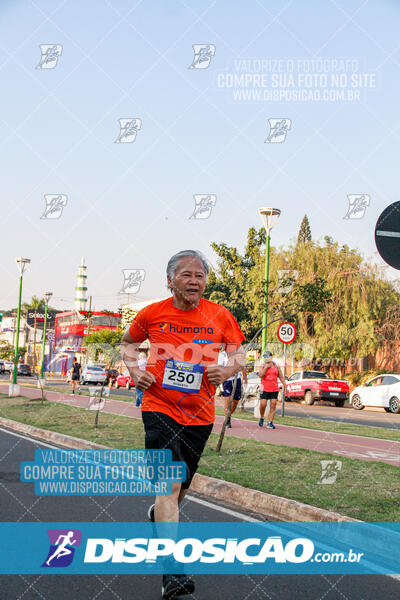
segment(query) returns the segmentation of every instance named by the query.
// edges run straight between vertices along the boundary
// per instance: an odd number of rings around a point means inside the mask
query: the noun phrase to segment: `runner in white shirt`
[[[232,401],[231,410],[231,415],[234,413],[237,407],[238,403],[241,398],[242,394],[242,374],[243,372],[244,383],[247,383],[247,373],[245,368],[237,373],[237,382],[234,397]],[[235,377],[234,375],[223,382],[223,394],[225,399],[224,406],[224,413],[226,417],[228,411],[229,401],[231,395],[233,390],[233,385]],[[225,350],[221,350],[221,351],[218,357],[218,364],[222,366],[227,366],[228,362],[228,356]],[[231,420],[231,416],[230,416],[227,422],[227,427],[230,428],[232,427]]]
[[[138,360],[137,361],[137,365],[140,370],[144,371],[146,370],[147,360],[147,351],[142,350],[139,354]],[[140,407],[142,403],[143,391],[139,390],[136,386],[136,407]]]

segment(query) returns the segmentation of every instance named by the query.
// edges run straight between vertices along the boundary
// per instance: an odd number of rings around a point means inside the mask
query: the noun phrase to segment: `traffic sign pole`
[[[285,416],[285,391],[283,388],[282,395],[282,401],[281,416]],[[286,350],[287,346],[288,345],[284,344],[284,368],[283,373],[284,379],[286,376]]]
[[[285,380],[286,374],[286,346],[294,341],[297,335],[296,327],[292,323],[288,322],[284,322],[279,325],[277,332],[277,336],[280,341],[284,344],[284,362],[283,375]],[[285,394],[283,388],[282,395],[282,401],[281,416],[284,416],[285,412]]]
[[[277,332],[277,336],[280,341],[284,344],[292,343],[297,336],[297,332],[296,328],[293,323],[288,322],[284,322],[279,325]]]

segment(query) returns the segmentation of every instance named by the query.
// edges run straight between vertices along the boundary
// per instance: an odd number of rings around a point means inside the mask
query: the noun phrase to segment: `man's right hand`
[[[154,374],[148,371],[144,371],[139,369],[133,369],[132,375],[135,385],[140,391],[144,391],[148,389],[156,380]]]

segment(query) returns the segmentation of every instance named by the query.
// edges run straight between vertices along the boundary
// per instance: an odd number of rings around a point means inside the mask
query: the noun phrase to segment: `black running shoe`
[[[154,517],[155,511],[155,504],[154,504],[149,507],[147,515],[149,520],[152,522],[155,522],[155,515]]]
[[[190,579],[184,574],[179,575],[163,574],[162,593],[162,598],[166,600],[174,599],[179,596],[184,595],[192,594],[195,589],[194,581]]]
[[[232,428],[231,419],[230,417],[227,421],[227,423],[226,427],[228,428]]]

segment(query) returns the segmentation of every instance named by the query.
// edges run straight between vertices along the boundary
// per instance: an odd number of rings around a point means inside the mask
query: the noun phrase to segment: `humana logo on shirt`
[[[169,332],[180,333],[202,333],[213,334],[213,328],[211,327],[194,327],[186,326],[184,327],[180,326],[175,326],[171,324],[169,324]],[[166,329],[163,327],[161,327],[162,331]]]

